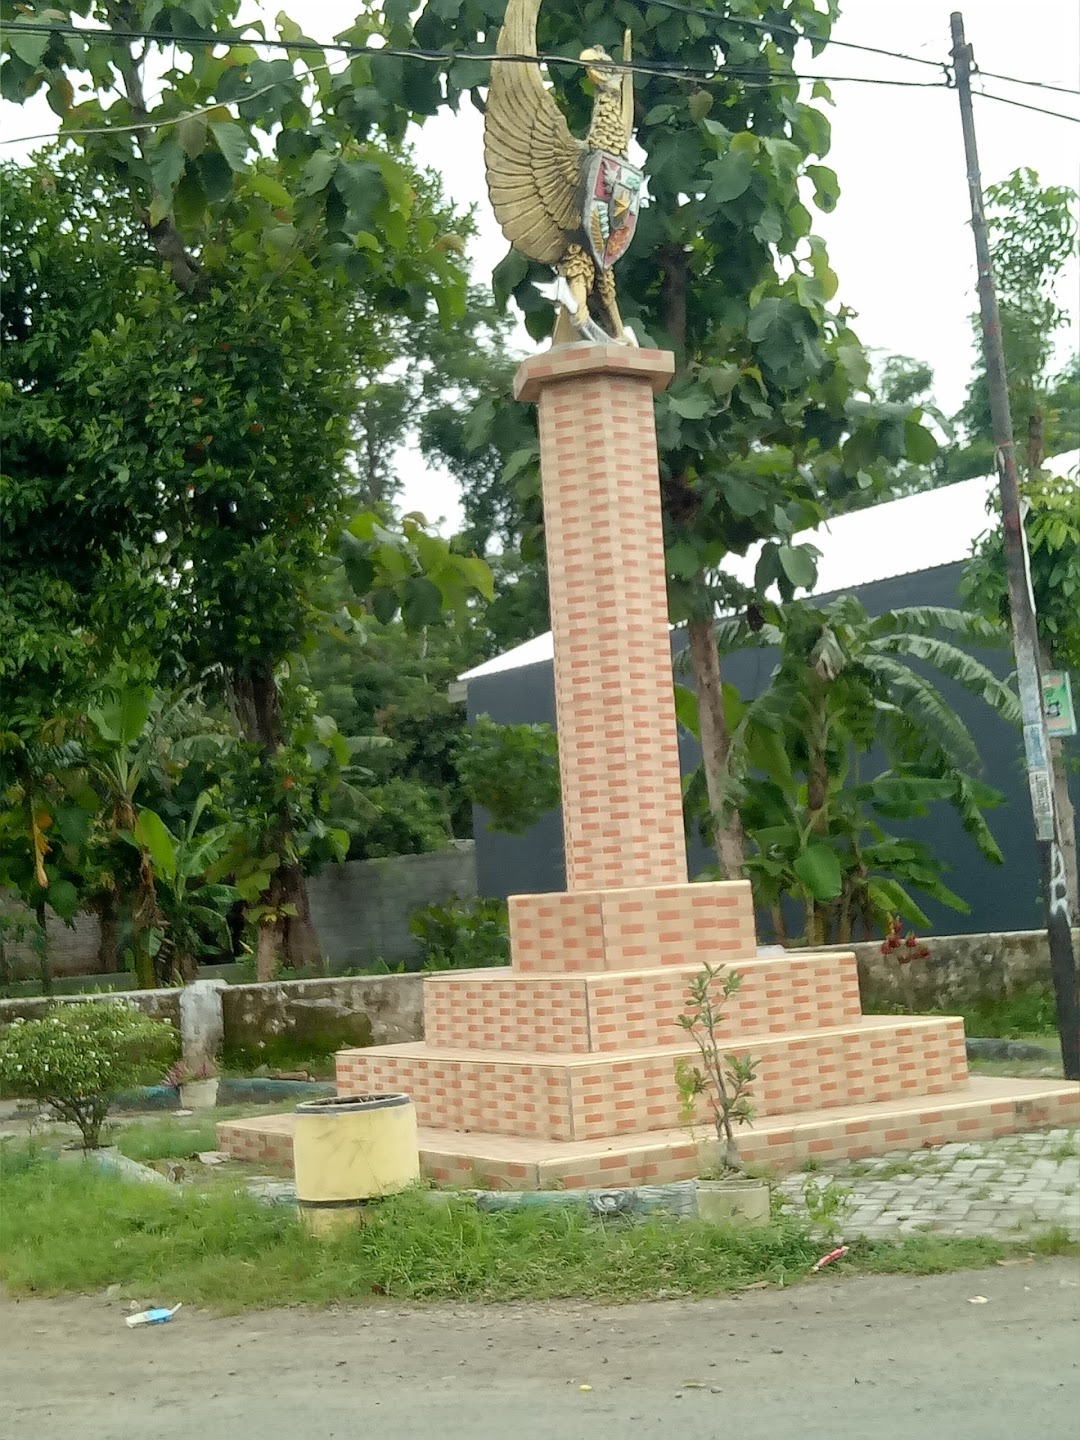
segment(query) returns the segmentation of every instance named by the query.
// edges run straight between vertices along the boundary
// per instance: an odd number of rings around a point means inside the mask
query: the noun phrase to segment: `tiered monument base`
[[[1080,1088],[1062,1083],[968,1080],[962,1023],[954,1019],[862,1016],[853,954],[757,955],[749,884],[688,884],[678,742],[672,685],[664,543],[653,398],[673,377],[672,354],[613,344],[558,346],[523,363],[514,382],[517,398],[538,402],[567,892],[510,899],[512,970],[432,975],[425,980],[425,1043],[346,1051],[337,1057],[340,1094],[406,1091],[417,1105],[424,1168],[437,1181],[511,1187],[615,1185],[680,1179],[697,1174],[703,1156],[681,1122],[675,1067],[697,1053],[676,1021],[687,1005],[687,982],[705,963],[737,967],[743,983],[725,1010],[724,1047],[757,1060],[754,1126],[739,1133],[744,1160],[787,1168],[810,1156],[851,1157],[1080,1119]],[[289,1160],[290,1117],[219,1126],[220,1147],[242,1159]]]
[[[693,1136],[682,1126],[675,1070],[696,1051],[675,1021],[686,1005],[686,984],[706,960],[736,968],[743,982],[724,1010],[723,1047],[757,1061],[754,1125],[739,1132],[743,1161],[784,1170],[814,1156],[824,1162],[1080,1121],[1080,1088],[1067,1082],[968,1078],[962,1020],[938,1017],[862,1016],[853,954],[832,952],[757,956],[749,884],[735,883],[515,898],[511,903],[513,970],[435,974],[425,978],[425,1042],[345,1051],[337,1057],[339,1094],[406,1092],[417,1107],[424,1172],[437,1182],[498,1188],[591,1187],[667,1182],[696,1175],[710,1149],[704,1113]],[[286,1164],[291,1156],[291,1116],[220,1125],[220,1147],[237,1158]]]

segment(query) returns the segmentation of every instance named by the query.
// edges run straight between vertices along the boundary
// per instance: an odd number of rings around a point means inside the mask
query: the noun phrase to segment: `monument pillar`
[[[687,873],[677,732],[672,687],[663,534],[653,400],[674,375],[673,354],[613,344],[561,346],[525,361],[515,378],[515,398],[538,402],[544,517],[547,546],[567,889],[569,893],[687,883]]]

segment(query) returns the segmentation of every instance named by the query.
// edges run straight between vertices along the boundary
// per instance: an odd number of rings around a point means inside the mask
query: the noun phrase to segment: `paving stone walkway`
[[[805,1207],[808,1181],[822,1193],[831,1182],[851,1192],[849,1206],[836,1226],[843,1235],[881,1238],[920,1231],[952,1236],[983,1236],[1013,1240],[1054,1227],[1063,1227],[1074,1240],[1080,1239],[1080,1130],[1073,1128],[1014,1135],[991,1141],[952,1144],[912,1153],[901,1152],[785,1177],[778,1185],[796,1211]]]

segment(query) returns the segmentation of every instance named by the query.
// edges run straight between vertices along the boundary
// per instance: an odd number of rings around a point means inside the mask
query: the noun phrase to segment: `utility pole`
[[[1080,1008],[1064,860],[1058,840],[1048,737],[1043,706],[1036,617],[1022,516],[1003,343],[986,225],[971,98],[972,50],[965,37],[962,14],[951,14],[952,57],[960,106],[977,263],[982,342],[987,376],[1000,498],[1010,611],[1022,717],[1024,746],[1036,838],[1042,861],[1049,951],[1065,1077],[1080,1079]]]

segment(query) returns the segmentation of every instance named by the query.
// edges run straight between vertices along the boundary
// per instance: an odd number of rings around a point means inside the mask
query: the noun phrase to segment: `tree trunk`
[[[770,907],[770,913],[774,934],[774,939],[777,944],[787,948],[789,944],[789,939],[781,902],[778,902]]]
[[[282,963],[294,969],[317,964],[321,954],[312,923],[306,881],[295,855],[292,827],[284,799],[266,841],[269,850],[282,858],[264,902],[268,913],[259,923],[256,950],[256,969],[259,980],[271,980]],[[233,675],[233,685],[241,727],[246,738],[260,747],[268,765],[284,745],[284,730],[277,684],[269,667],[261,666],[246,675]],[[284,905],[296,910],[296,914],[281,913]]]
[[[35,914],[38,930],[34,947],[37,957],[42,996],[51,997],[54,989],[49,953],[49,943],[45,902],[40,902],[35,908]]]
[[[688,629],[690,656],[698,702],[700,739],[708,800],[712,821],[712,835],[721,872],[726,880],[743,878],[744,858],[744,838],[738,811],[725,805],[730,749],[730,741],[723,701],[721,668],[713,625],[711,620],[689,622]]]
[[[97,959],[99,973],[116,974],[119,968],[118,923],[117,903],[115,893],[109,889],[101,895],[96,906],[99,924],[99,937]]]

